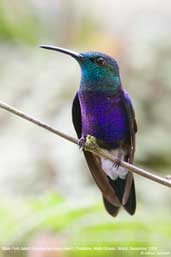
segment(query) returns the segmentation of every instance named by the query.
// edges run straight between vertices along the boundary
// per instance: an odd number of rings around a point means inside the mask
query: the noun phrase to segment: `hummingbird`
[[[125,161],[131,164],[133,163],[135,150],[135,135],[137,131],[137,124],[135,118],[135,114],[131,99],[128,94],[122,87],[118,64],[116,60],[112,57],[100,52],[93,51],[80,53],[59,47],[48,45],[41,45],[40,47],[51,50],[54,50],[72,56],[78,63],[81,69],[81,78],[79,90],[77,92],[73,101],[72,110],[72,121],[79,140],[79,144],[82,149],[90,171],[94,179],[102,194],[104,206],[108,213],[115,218],[122,206],[131,216],[135,213],[136,207],[136,200],[134,180],[133,174],[120,166],[121,161]],[[94,136],[98,145],[103,151],[108,152],[116,158],[115,162],[106,159],[84,150],[83,146],[88,135]]]

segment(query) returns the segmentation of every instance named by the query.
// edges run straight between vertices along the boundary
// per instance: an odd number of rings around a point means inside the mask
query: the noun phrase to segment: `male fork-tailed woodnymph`
[[[134,181],[133,174],[129,172],[124,168],[120,166],[120,161],[123,160],[132,164],[134,159],[135,147],[135,135],[137,128],[134,111],[130,98],[125,90],[123,89],[120,78],[118,65],[115,59],[105,54],[98,52],[90,52],[80,53],[57,47],[45,45],[40,46],[44,48],[61,52],[69,55],[76,59],[80,66],[81,70],[81,78],[80,87],[73,101],[72,112],[72,117],[75,130],[80,141],[80,146],[83,146],[87,135],[95,136],[98,146],[116,157],[116,162],[114,163],[102,157],[97,157],[92,153],[83,150],[90,171],[97,185],[101,191],[105,207],[108,213],[113,216],[116,216],[121,206],[125,208],[129,214],[133,215],[136,208],[136,202]]]

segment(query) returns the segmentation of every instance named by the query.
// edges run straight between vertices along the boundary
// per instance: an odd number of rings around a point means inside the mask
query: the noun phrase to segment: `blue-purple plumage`
[[[111,148],[115,148],[122,144],[126,141],[129,136],[129,127],[128,116],[124,105],[121,96],[120,91],[114,95],[110,95],[98,92],[89,92],[83,91],[79,92],[78,91],[78,95],[81,108],[82,130],[82,136],[92,135],[98,139],[108,143]]]

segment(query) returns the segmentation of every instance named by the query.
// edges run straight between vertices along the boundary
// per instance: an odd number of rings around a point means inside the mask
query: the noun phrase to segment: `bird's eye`
[[[102,66],[104,66],[106,63],[105,59],[103,57],[99,57],[95,59],[94,62],[99,65]]]

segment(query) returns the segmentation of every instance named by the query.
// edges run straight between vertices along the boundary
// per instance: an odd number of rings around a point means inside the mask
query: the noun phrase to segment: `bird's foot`
[[[123,152],[121,148],[119,148],[116,159],[114,163],[114,167],[117,169],[118,169],[121,163],[121,162],[123,156]]]
[[[78,145],[79,145],[79,149],[83,149],[86,142],[86,137],[82,136],[79,140]]]
[[[114,167],[117,169],[118,169],[121,163],[121,158],[120,157],[116,159],[114,163]]]

